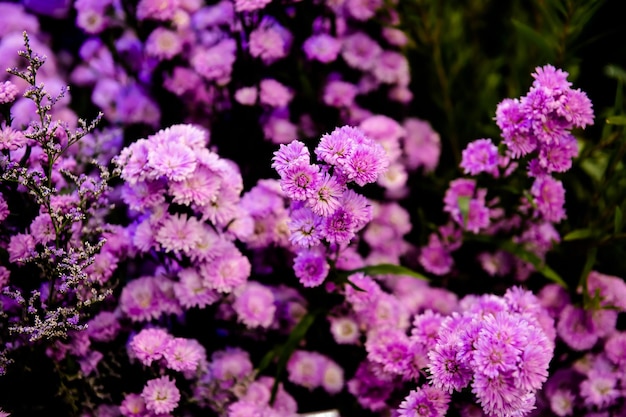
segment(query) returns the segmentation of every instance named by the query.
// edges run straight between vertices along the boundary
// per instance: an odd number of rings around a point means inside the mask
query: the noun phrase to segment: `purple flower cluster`
[[[371,207],[367,199],[347,187],[351,181],[361,186],[376,181],[389,165],[387,155],[381,145],[368,137],[359,129],[345,125],[322,137],[314,152],[321,164],[311,164],[309,150],[301,141],[295,141],[281,147],[274,155],[272,167],[276,169],[280,176],[280,186],[287,197],[292,200],[289,228],[291,232],[290,240],[298,252],[294,264],[294,270],[303,285],[309,287],[318,286],[323,282],[329,271],[325,250],[318,248],[323,240],[331,245],[346,246],[359,230],[363,228],[372,218]]]
[[[505,297],[487,296],[469,296],[460,301],[461,311],[446,318],[441,322],[439,333],[428,355],[429,360],[428,371],[433,385],[448,392],[460,391],[469,385],[478,402],[488,415],[500,416],[527,415],[534,407],[536,393],[547,379],[548,369],[554,347],[554,332],[552,320],[542,308],[537,297],[515,286],[506,292]],[[420,325],[426,319],[420,319]]]

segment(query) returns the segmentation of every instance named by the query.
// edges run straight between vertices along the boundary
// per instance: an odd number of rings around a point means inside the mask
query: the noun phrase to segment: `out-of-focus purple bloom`
[[[462,160],[460,165],[464,170],[465,174],[476,175],[482,172],[485,172],[493,175],[497,175],[498,161],[498,148],[492,143],[491,139],[478,139],[468,144],[462,153]]]

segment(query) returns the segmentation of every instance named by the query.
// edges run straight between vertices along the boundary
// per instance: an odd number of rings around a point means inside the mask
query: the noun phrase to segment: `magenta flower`
[[[329,273],[330,267],[324,254],[317,251],[303,250],[298,252],[298,253],[294,260],[294,266],[293,266],[296,277],[299,279],[301,284],[306,287],[315,287],[321,285]]]
[[[147,409],[157,414],[163,414],[172,412],[177,407],[181,397],[180,393],[173,380],[166,376],[163,376],[159,378],[150,380],[146,383],[141,395],[145,402]]]
[[[170,369],[177,371],[195,371],[203,358],[204,360],[205,352],[204,348],[196,341],[191,339],[180,338],[170,338],[164,351],[163,356],[166,362],[166,366]]]
[[[172,337],[166,330],[158,328],[151,328],[149,329],[144,329],[135,336],[133,338],[130,344],[130,347],[133,353],[144,365],[149,366],[152,362],[162,358],[172,338]]]
[[[274,302],[275,300],[272,291],[266,287],[256,282],[247,282],[245,286],[236,293],[236,298],[233,304],[233,308],[237,314],[240,321],[244,323],[248,328],[259,327],[268,328],[273,322],[276,309]]]
[[[286,168],[281,174],[281,178],[280,182],[281,188],[285,193],[288,198],[298,201],[305,201],[312,196],[313,192],[323,178],[317,165],[311,165],[304,163],[300,163],[298,164],[293,164]]]
[[[310,156],[308,148],[300,141],[294,141],[286,145],[281,144],[279,150],[274,153],[273,162],[271,166],[281,175],[287,168],[293,164],[303,163],[310,164]]]
[[[308,60],[316,60],[325,63],[330,63],[336,60],[341,48],[341,43],[335,38],[327,34],[321,33],[310,37],[305,41],[302,47],[306,55]]]
[[[323,178],[318,182],[317,186],[313,188],[311,195],[308,200],[307,203],[314,213],[324,217],[327,217],[334,213],[340,206],[340,199],[346,187],[340,183],[335,176],[324,174]]]
[[[316,246],[321,242],[322,237],[321,228],[322,218],[307,207],[303,207],[291,212],[288,225],[291,233],[290,232],[289,240],[295,245],[306,248]]]
[[[492,143],[491,139],[478,139],[468,144],[462,153],[462,160],[460,165],[464,170],[464,174],[476,175],[482,172],[486,172],[493,175],[497,174],[498,160],[498,148]]]
[[[10,103],[14,101],[16,97],[19,93],[17,86],[10,81],[0,82],[0,105]]]
[[[564,206],[565,200],[565,190],[561,181],[555,179],[549,176],[545,176],[536,178],[531,188],[531,193],[535,200],[537,206],[537,210],[547,221],[558,223],[566,217]]]

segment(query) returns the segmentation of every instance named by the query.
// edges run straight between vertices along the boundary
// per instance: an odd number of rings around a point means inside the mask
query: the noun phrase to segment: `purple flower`
[[[193,51],[190,62],[194,70],[207,80],[211,81],[215,81],[219,84],[226,84],[230,79],[232,68],[236,58],[236,52],[237,48],[236,43],[233,39],[224,39],[219,43],[209,48],[203,47],[198,47]]]
[[[293,92],[288,87],[273,79],[263,79],[260,83],[260,88],[259,99],[260,103],[273,107],[286,107],[293,98]]]
[[[385,51],[380,54],[372,71],[376,79],[381,82],[387,84],[397,84],[403,86],[409,85],[410,79],[410,70],[407,58],[401,53],[393,51]]]
[[[444,275],[450,272],[453,262],[449,249],[443,245],[436,234],[430,234],[428,245],[421,248],[418,260],[425,270],[436,275]]]
[[[356,182],[358,185],[363,186],[368,183],[372,183],[376,181],[379,175],[383,173],[389,167],[389,161],[383,148],[378,144],[375,143],[366,145],[358,145],[354,146],[347,159],[345,164],[340,165],[348,180]]]
[[[445,417],[450,399],[449,394],[440,390],[435,387],[426,385],[412,390],[406,398],[401,402],[397,411],[399,416],[404,417]]]
[[[547,172],[564,172],[570,169],[572,164],[572,159],[578,155],[578,148],[576,140],[574,136],[570,134],[565,134],[559,138],[559,140],[548,145],[543,143],[540,147],[539,158],[539,166]]]
[[[330,325],[330,331],[336,343],[341,344],[355,344],[359,339],[361,334],[357,322],[351,317],[345,316],[343,317],[329,317]]]
[[[321,33],[322,34],[317,34],[310,37],[305,41],[302,47],[306,55],[308,60],[317,60],[323,63],[330,63],[336,60],[341,48],[341,43],[335,38],[327,34]]]
[[[305,201],[312,196],[313,191],[321,181],[323,177],[317,165],[312,165],[303,162],[296,164],[292,164],[285,169],[281,174],[281,178],[280,182],[281,188],[290,199],[298,201]]]
[[[132,338],[130,345],[132,352],[145,366],[149,366],[152,362],[162,358],[169,344],[173,337],[163,329],[157,328],[151,328],[149,329],[144,329]]]
[[[307,207],[302,207],[291,212],[288,225],[291,233],[289,239],[293,244],[302,247],[310,247],[317,246],[321,241],[322,237],[321,228],[322,218]]]
[[[421,343],[429,348],[433,348],[435,344],[443,318],[441,314],[436,313],[429,309],[423,313],[415,316],[412,323],[413,327],[411,331],[411,339],[412,341]]]
[[[147,409],[157,414],[163,414],[172,412],[177,407],[181,397],[180,393],[173,380],[166,376],[159,377],[160,378],[149,380],[143,390],[141,395],[145,402]]]
[[[147,55],[155,57],[160,60],[170,60],[182,52],[183,46],[182,40],[176,32],[160,27],[158,27],[151,33],[146,41],[145,51]]]
[[[267,65],[287,56],[292,40],[292,36],[290,32],[276,22],[268,19],[264,19],[260,26],[250,33],[249,46],[249,51],[251,56],[260,58]]]
[[[7,126],[3,123],[0,132],[0,150],[5,150],[14,151],[22,147],[27,144],[27,139],[21,131],[16,130],[9,126]]]
[[[197,341],[190,339],[180,338],[176,337],[169,340],[162,356],[165,358],[167,368],[177,371],[195,371],[199,365],[200,361],[204,359],[205,353],[204,348]]]
[[[317,158],[331,165],[343,166],[347,161],[355,142],[364,142],[367,140],[361,130],[350,126],[344,126],[334,130],[329,134],[323,134],[315,151]]]
[[[617,376],[614,374],[600,372],[593,370],[588,373],[588,379],[584,380],[580,385],[580,393],[584,400],[585,404],[591,406],[595,406],[602,409],[615,403],[615,402],[621,395],[618,387]]]
[[[270,0],[235,0],[235,12],[249,12],[262,9],[272,1]]]
[[[368,356],[368,358],[371,362],[380,364],[385,372],[392,374],[403,375],[408,369],[410,365],[410,361],[413,357],[410,351],[410,341],[404,332],[394,329],[381,330],[370,332],[367,339],[365,346]]]
[[[299,279],[301,284],[306,287],[315,287],[321,285],[329,273],[330,267],[324,254],[314,250],[300,250],[294,260],[294,266],[293,266],[296,277]]]
[[[316,388],[322,384],[323,374],[327,358],[316,352],[310,352],[301,350],[297,350],[291,356],[287,364],[288,379],[293,383],[310,389]]]
[[[455,390],[460,391],[468,385],[472,377],[472,372],[468,365],[458,359],[457,348],[453,343],[448,343],[444,344],[438,343],[433,350],[428,353],[430,378],[433,385],[438,388],[450,393]]]
[[[0,82],[0,104],[5,104],[13,102],[19,92],[17,86],[10,81]]]
[[[323,177],[313,189],[307,203],[314,213],[324,217],[327,217],[334,213],[340,206],[340,199],[346,187],[340,183],[335,176],[334,176],[325,173]]]
[[[341,53],[344,60],[351,67],[362,71],[366,71],[372,68],[375,64],[378,57],[382,51],[380,45],[363,32],[357,32],[344,38],[343,39],[342,51]]]
[[[175,294],[181,305],[186,308],[198,307],[203,308],[216,302],[220,297],[216,291],[208,288],[203,285],[203,280],[196,269],[188,268],[179,272],[178,275],[180,282],[175,283],[173,288]]]
[[[555,179],[549,176],[544,176],[536,178],[531,188],[531,193],[535,200],[537,206],[537,210],[547,221],[558,223],[566,217],[564,206],[565,200],[565,190],[561,181]]]
[[[324,103],[329,106],[341,108],[346,108],[352,106],[358,91],[357,87],[351,83],[339,80],[332,80],[325,85],[323,99]]]
[[[197,163],[195,154],[191,148],[179,142],[169,141],[165,142],[158,142],[149,146],[148,151],[147,160],[150,171],[149,175],[156,179],[163,176],[173,181],[179,181],[183,180],[192,174],[196,168]]]
[[[117,335],[120,329],[120,324],[114,312],[102,311],[87,323],[87,332],[91,340],[105,342],[112,341]]]
[[[486,172],[495,175],[497,174],[498,160],[498,148],[492,143],[491,139],[478,139],[468,144],[462,153],[462,160],[460,165],[464,170],[464,174],[476,175],[482,172]]]
[[[287,168],[293,164],[303,163],[310,164],[310,156],[308,148],[300,141],[294,141],[286,145],[281,145],[278,151],[274,152],[272,167],[281,175]]]
[[[496,123],[501,130],[502,135],[505,144],[508,148],[513,158],[519,158],[535,150],[537,146],[537,141],[530,133],[530,121],[527,114],[523,110],[518,99],[506,99],[498,104],[496,112]]]
[[[244,323],[247,327],[251,328],[259,326],[265,328],[269,327],[273,323],[276,308],[274,304],[274,296],[270,289],[256,282],[248,282],[242,288],[237,291],[235,300],[233,307],[238,316],[239,320]]]
[[[233,247],[222,256],[212,261],[205,263],[200,266],[200,273],[204,280],[204,285],[209,288],[214,289],[222,293],[228,293],[237,287],[245,283],[251,272],[251,264],[247,257],[243,256],[237,249]]]
[[[347,212],[343,207],[340,207],[331,214],[322,220],[322,229],[321,233],[328,242],[340,244],[347,243],[355,236],[356,226],[355,221],[351,213]]]
[[[190,217],[180,215],[168,215],[155,233],[155,239],[166,252],[180,252],[189,253],[197,246],[200,241],[200,232],[202,229],[201,223],[194,217]]]
[[[403,126],[406,133],[404,137],[404,151],[406,155],[406,159],[405,163],[408,169],[413,170],[423,166],[425,171],[429,172],[434,170],[438,164],[441,151],[441,140],[439,134],[433,130],[430,124],[426,121],[420,120],[416,118],[409,118],[404,121]]]
[[[567,345],[574,350],[579,351],[587,350],[593,347],[596,343],[598,339],[595,326],[590,313],[581,308],[575,307],[572,305],[568,305],[562,311],[557,324],[557,330],[558,334]]]

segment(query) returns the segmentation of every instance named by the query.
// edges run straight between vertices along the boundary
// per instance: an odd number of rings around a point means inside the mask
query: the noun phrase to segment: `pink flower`
[[[175,382],[166,376],[162,376],[162,377],[148,381],[141,394],[146,404],[147,409],[157,414],[163,414],[172,412],[176,408],[181,397],[180,393],[175,384]]]
[[[151,328],[149,329],[144,329],[135,336],[133,338],[130,345],[132,352],[145,366],[149,366],[152,362],[162,358],[169,344],[173,337],[163,329],[157,328]]]
[[[244,323],[247,327],[251,328],[259,326],[265,328],[269,327],[274,320],[274,316],[276,308],[274,304],[274,295],[267,287],[255,282],[248,282],[237,294],[233,307],[237,314],[240,321]]]
[[[160,27],[158,27],[151,33],[146,41],[146,55],[153,56],[161,60],[168,60],[181,53],[183,45],[180,37],[176,32]]]
[[[195,371],[205,354],[204,348],[195,340],[176,337],[169,340],[163,354],[166,361],[166,366],[170,369],[177,371]]]
[[[260,103],[273,107],[286,107],[293,98],[293,93],[290,89],[274,79],[265,79],[260,82],[260,90],[259,99]]]
[[[327,34],[322,33],[309,37],[304,43],[302,47],[306,55],[309,60],[317,60],[323,63],[329,63],[335,61],[341,49],[341,43],[335,38]]]

